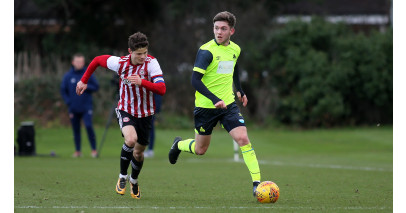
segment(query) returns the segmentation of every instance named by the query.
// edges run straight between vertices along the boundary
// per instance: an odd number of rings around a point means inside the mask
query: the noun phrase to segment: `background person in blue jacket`
[[[62,82],[61,89],[61,93],[63,98],[69,109],[69,115],[73,129],[75,146],[75,152],[72,157],[81,157],[81,119],[83,119],[87,132],[90,144],[92,151],[91,153],[92,157],[97,157],[96,144],[96,140],[92,122],[92,93],[99,89],[99,85],[95,77],[91,76],[89,80],[87,89],[82,96],[78,96],[76,93],[76,85],[83,75],[86,70],[85,63],[85,59],[84,55],[78,53],[72,56],[72,66],[70,70],[65,75]]]

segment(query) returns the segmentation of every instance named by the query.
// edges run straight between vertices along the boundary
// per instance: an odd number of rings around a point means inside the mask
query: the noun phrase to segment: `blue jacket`
[[[61,94],[63,98],[69,109],[69,112],[76,113],[82,113],[92,109],[92,92],[99,90],[99,85],[95,77],[92,75],[88,81],[87,88],[84,93],[80,97],[76,93],[76,86],[77,82],[81,80],[81,78],[85,72],[87,67],[80,70],[74,70],[73,65],[70,70],[64,75],[63,80],[61,86]]]

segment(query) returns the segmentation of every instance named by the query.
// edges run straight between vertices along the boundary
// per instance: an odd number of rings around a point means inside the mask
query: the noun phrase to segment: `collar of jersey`
[[[227,46],[231,45],[231,40],[229,41],[229,45],[225,46],[218,43],[217,42],[215,38],[213,39],[214,41],[217,45],[218,46],[229,47]]]

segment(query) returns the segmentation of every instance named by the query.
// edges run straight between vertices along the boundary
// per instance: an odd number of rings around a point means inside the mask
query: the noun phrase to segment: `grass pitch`
[[[97,159],[90,158],[90,150],[85,131],[82,130],[82,149],[84,156],[76,159],[72,158],[73,148],[73,137],[70,129],[37,129],[37,154],[48,154],[53,150],[57,156],[14,157],[14,212],[211,212],[393,212],[393,206],[393,146],[392,127],[377,127],[370,128],[298,131],[277,130],[257,130],[249,129],[249,135],[259,161],[262,179],[274,181],[280,187],[280,199],[274,204],[259,204],[252,195],[251,178],[244,162],[233,162],[233,145],[230,137],[224,130],[216,129],[213,133],[212,142],[205,156],[196,156],[186,153],[181,154],[176,165],[169,164],[167,155],[174,136],[193,137],[193,130],[156,130],[155,157],[146,159],[139,179],[142,196],[141,200],[132,199],[129,194],[129,184],[125,196],[117,195],[114,190],[119,171],[119,157],[123,139],[118,128],[109,129],[106,141],[101,153],[101,157]],[[104,128],[96,128],[97,139],[100,141]]]

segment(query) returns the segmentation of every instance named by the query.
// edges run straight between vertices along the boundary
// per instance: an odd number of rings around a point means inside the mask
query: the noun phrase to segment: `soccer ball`
[[[255,191],[255,194],[258,201],[262,203],[274,203],[278,200],[280,192],[279,193],[279,188],[274,182],[270,181],[262,181],[257,187]]]

